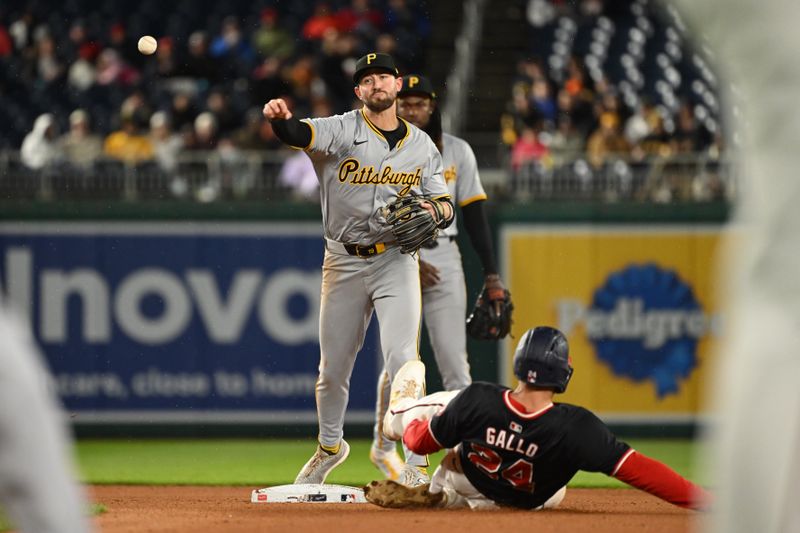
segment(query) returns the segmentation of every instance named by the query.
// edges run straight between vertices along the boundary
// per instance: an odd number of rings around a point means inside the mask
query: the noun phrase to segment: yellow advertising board
[[[503,274],[515,302],[513,337],[519,339],[526,329],[538,325],[554,325],[566,334],[575,371],[566,393],[557,400],[582,405],[608,419],[624,421],[691,421],[698,413],[709,376],[709,361],[715,339],[719,338],[723,323],[716,291],[716,257],[724,233],[721,226],[568,226],[508,225],[503,231],[505,257]],[[500,372],[508,384],[515,383],[512,366],[515,339],[505,341]]]

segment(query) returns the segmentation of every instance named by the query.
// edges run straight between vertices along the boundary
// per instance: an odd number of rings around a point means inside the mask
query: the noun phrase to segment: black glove
[[[403,253],[413,253],[427,243],[435,241],[438,235],[438,227],[442,219],[441,208],[437,202],[424,195],[410,194],[397,198],[381,209],[383,215]],[[435,218],[421,203],[426,202],[432,205],[439,219]]]
[[[484,286],[466,323],[467,327],[467,333],[472,337],[479,340],[498,340],[509,334],[512,322],[512,315],[514,307],[509,292],[504,286],[497,274],[486,276]]]

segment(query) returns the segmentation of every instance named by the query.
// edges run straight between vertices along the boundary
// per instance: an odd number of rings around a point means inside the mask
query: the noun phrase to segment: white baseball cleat
[[[385,436],[392,440],[401,440],[403,431],[402,417],[397,415],[402,411],[403,403],[421,398],[425,383],[425,366],[421,361],[413,360],[405,363],[396,374],[392,382],[389,405],[383,421],[383,431]]]
[[[303,467],[295,480],[294,484],[319,484],[323,483],[328,475],[334,468],[342,463],[348,457],[350,450],[349,444],[343,439],[342,439],[339,451],[335,454],[329,454],[323,450],[318,446],[314,454]]]
[[[384,475],[388,479],[397,481],[405,465],[396,450],[385,451],[374,446],[371,447],[369,456],[371,461]]]

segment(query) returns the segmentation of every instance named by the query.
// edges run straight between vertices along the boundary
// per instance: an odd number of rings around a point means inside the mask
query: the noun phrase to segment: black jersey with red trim
[[[483,495],[499,504],[529,509],[542,505],[580,470],[613,474],[619,463],[630,447],[616,438],[602,421],[585,408],[565,403],[554,403],[534,413],[526,413],[510,400],[511,390],[500,385],[476,381],[456,396],[441,413],[431,419],[430,426],[431,434],[443,447],[452,448],[461,443],[460,458],[464,473],[469,480]]]

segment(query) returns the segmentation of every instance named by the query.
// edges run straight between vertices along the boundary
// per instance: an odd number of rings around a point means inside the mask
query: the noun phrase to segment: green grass
[[[216,440],[83,440],[77,444],[77,458],[83,481],[96,484],[168,484],[268,486],[292,483],[296,474],[314,450],[315,443],[311,440]],[[636,449],[667,464],[681,474],[695,481],[699,481],[693,463],[695,444],[688,440],[649,440],[627,440]],[[327,482],[357,486],[379,478],[380,474],[368,459],[369,440],[349,440],[352,449],[348,460],[330,474]],[[620,487],[625,485],[602,474],[592,474],[580,472],[569,485],[575,487]],[[442,457],[442,452],[431,456],[431,473]]]
[[[109,510],[107,508],[104,504],[98,503],[90,504],[89,514],[92,516],[97,516],[105,513]]]

